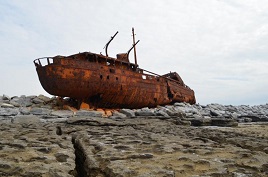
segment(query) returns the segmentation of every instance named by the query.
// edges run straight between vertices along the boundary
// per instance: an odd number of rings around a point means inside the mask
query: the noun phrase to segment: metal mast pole
[[[133,44],[134,48],[134,54],[135,64],[137,67],[137,59],[136,52],[136,48],[135,43],[136,45],[135,41],[135,37],[134,28],[132,28]]]
[[[108,42],[104,47],[105,49],[106,55],[108,58],[108,51],[107,53],[108,47],[110,43],[118,33],[118,31],[117,31],[114,36],[112,36],[110,40]]]

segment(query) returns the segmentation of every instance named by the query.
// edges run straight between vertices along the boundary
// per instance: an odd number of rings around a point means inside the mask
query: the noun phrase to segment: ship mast
[[[108,58],[108,47],[110,43],[118,33],[118,31],[113,35],[115,36],[111,36],[111,38],[105,46],[104,45],[106,55]]]
[[[133,44],[134,50],[134,54],[135,64],[137,67],[137,59],[136,53],[136,49],[135,45],[136,47],[135,37],[134,28],[132,28]]]

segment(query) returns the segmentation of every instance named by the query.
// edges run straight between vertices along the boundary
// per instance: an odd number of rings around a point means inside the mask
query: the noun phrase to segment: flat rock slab
[[[221,118],[223,119],[219,118],[212,118],[211,121],[211,125],[214,126],[230,127],[234,127],[238,126],[238,122],[235,120],[231,119],[227,119]]]
[[[112,119],[105,118],[93,117],[85,116],[82,116],[78,117],[73,117],[69,118],[66,122],[69,124],[80,125],[84,125],[101,126],[119,126],[123,124],[122,122],[112,120]]]
[[[152,111],[148,109],[149,110],[137,110],[135,113],[136,116],[155,116],[155,113]]]
[[[177,123],[181,119],[166,118],[166,119],[139,117],[116,120],[112,120],[108,118],[90,117],[71,117],[66,120],[66,123],[35,123],[31,120],[36,120],[37,115],[19,115],[15,117],[23,123],[0,123],[0,176],[97,176],[176,176],[197,176],[201,174],[205,176],[247,176],[267,176],[268,156],[267,151],[268,137],[267,133],[268,129],[268,124],[240,124],[236,127],[220,127],[214,126],[202,127],[182,126]]]
[[[40,118],[34,115],[18,115],[13,118],[13,123],[26,123],[24,124],[38,123],[40,122]]]
[[[258,125],[254,128],[249,129],[246,127],[224,127],[220,128],[216,127],[193,127],[179,126],[175,124],[169,119],[165,120],[153,119],[144,119],[137,118],[124,120],[121,125],[113,126],[109,124],[102,124],[102,126],[83,125],[83,130],[76,132],[74,139],[74,143],[77,154],[77,159],[80,163],[81,174],[88,176],[197,176],[201,175],[206,176],[244,176],[264,176],[268,174],[267,165],[268,167],[268,156],[267,152],[268,136],[266,133],[268,129],[268,125]],[[138,124],[131,125],[131,120]],[[248,129],[248,133],[244,132]]]
[[[30,112],[31,114],[36,115],[49,115],[50,114],[52,110],[45,108],[41,108],[35,107],[31,109]]]
[[[14,116],[18,114],[19,113],[18,109],[14,108],[0,108],[0,116]]]
[[[67,118],[72,116],[75,114],[71,111],[67,110],[56,110],[58,111],[53,111],[52,110],[51,115],[56,116],[62,118]]]
[[[78,110],[75,115],[76,116],[83,116],[98,117],[102,117],[102,112],[96,111],[81,110]]]
[[[70,137],[65,135],[60,136],[56,134],[56,126],[45,124],[36,124],[32,122],[31,124],[6,124],[0,123],[0,158],[1,156],[0,165],[0,176],[43,176],[66,177],[71,177],[75,175],[75,156],[72,142]],[[29,119],[33,120],[33,117],[27,117],[23,116],[17,119],[20,120],[29,118]]]

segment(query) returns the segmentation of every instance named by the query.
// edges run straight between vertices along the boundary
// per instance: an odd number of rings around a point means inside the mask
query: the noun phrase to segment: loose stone
[[[1,106],[3,108],[14,108],[14,105],[5,103],[2,103]]]
[[[80,110],[76,112],[75,116],[82,116],[97,117],[102,117],[102,113],[97,111],[90,111],[84,110]]]

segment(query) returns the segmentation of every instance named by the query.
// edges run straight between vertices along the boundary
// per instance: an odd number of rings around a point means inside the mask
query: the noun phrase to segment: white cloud
[[[139,67],[162,74],[172,71],[177,71],[188,85],[195,90],[198,102],[204,104],[215,102],[226,104],[261,104],[268,101],[268,93],[266,93],[268,72],[266,68],[268,64],[268,12],[268,2],[264,0],[238,0],[234,1],[228,0],[203,0],[175,1],[177,0],[157,1],[128,1],[116,0],[111,2],[103,0],[83,1],[49,1],[9,1],[0,3],[0,40],[1,56],[0,60],[2,71],[0,93],[5,93],[10,95],[31,94],[39,94],[44,92],[37,78],[32,60],[39,57],[61,55],[68,55],[83,51],[104,52],[102,48],[112,35],[118,30],[119,33],[109,48],[109,55],[114,56],[118,53],[127,51],[131,46],[131,27],[135,27],[136,33],[136,38],[141,40],[137,47]]]

